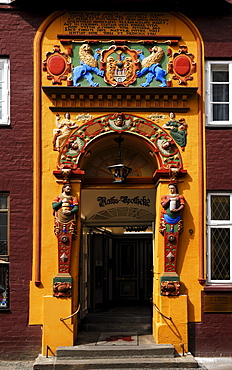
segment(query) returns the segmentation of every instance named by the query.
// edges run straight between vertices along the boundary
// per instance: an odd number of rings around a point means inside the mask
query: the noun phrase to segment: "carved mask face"
[[[116,120],[116,125],[119,127],[123,126],[123,120],[122,116],[118,116]]]

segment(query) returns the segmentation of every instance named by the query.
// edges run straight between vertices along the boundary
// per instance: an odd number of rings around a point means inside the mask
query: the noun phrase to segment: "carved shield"
[[[139,70],[139,62],[137,58],[137,51],[129,48],[125,45],[121,46],[113,45],[108,49],[107,49],[102,52],[101,63],[101,69],[104,69],[105,73],[104,74],[104,78],[106,82],[113,86],[119,86],[117,85],[127,86],[131,85],[136,79],[136,71]]]

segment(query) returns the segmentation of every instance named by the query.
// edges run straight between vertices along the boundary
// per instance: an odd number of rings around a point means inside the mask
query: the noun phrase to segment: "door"
[[[152,293],[152,280],[153,276],[152,272],[153,268],[152,247],[152,242],[151,238],[138,238],[135,239],[129,238],[120,239],[115,241],[115,247],[114,269],[115,301],[137,301],[141,303],[150,300]]]

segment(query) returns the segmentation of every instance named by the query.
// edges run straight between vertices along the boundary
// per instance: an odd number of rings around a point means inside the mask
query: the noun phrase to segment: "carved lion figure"
[[[97,60],[94,57],[91,52],[91,49],[89,44],[84,44],[80,47],[79,52],[80,60],[84,63],[94,68],[98,66]]]
[[[92,73],[95,73],[97,75],[102,77],[104,75],[104,71],[99,70],[97,66],[98,66],[98,62],[97,62],[99,58],[101,50],[100,49],[96,49],[94,55],[91,54],[91,49],[89,45],[87,44],[82,44],[79,50],[80,64],[80,65],[73,68],[73,82],[74,86],[80,86],[80,83],[77,81],[82,77],[84,78],[89,82],[90,86],[94,87],[98,86],[98,83],[93,82],[93,77]]]
[[[151,53],[149,56],[145,57],[143,52],[142,50],[138,50],[138,55],[141,61],[142,69],[142,70],[137,72],[137,77],[141,77],[146,74],[146,82],[142,83],[141,86],[146,87],[150,85],[150,84],[153,80],[155,77],[156,80],[161,82],[160,87],[166,87],[167,85],[165,77],[168,73],[161,67],[160,62],[164,55],[163,49],[157,46],[155,46],[151,49]]]
[[[158,63],[160,62],[164,55],[164,53],[161,47],[154,46],[151,50],[152,50],[151,54],[147,57],[144,57],[144,58],[141,62],[143,68],[147,67],[148,68],[152,66],[153,64]]]

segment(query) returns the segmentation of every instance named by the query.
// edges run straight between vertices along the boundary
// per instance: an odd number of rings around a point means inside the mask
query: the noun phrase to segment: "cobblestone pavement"
[[[211,358],[201,358],[195,357],[195,358],[199,364],[200,365],[201,365],[203,370],[232,370],[232,357],[223,357],[217,358],[219,357]]]
[[[32,361],[4,361],[0,360],[0,370],[32,370],[33,368],[34,360]]]

